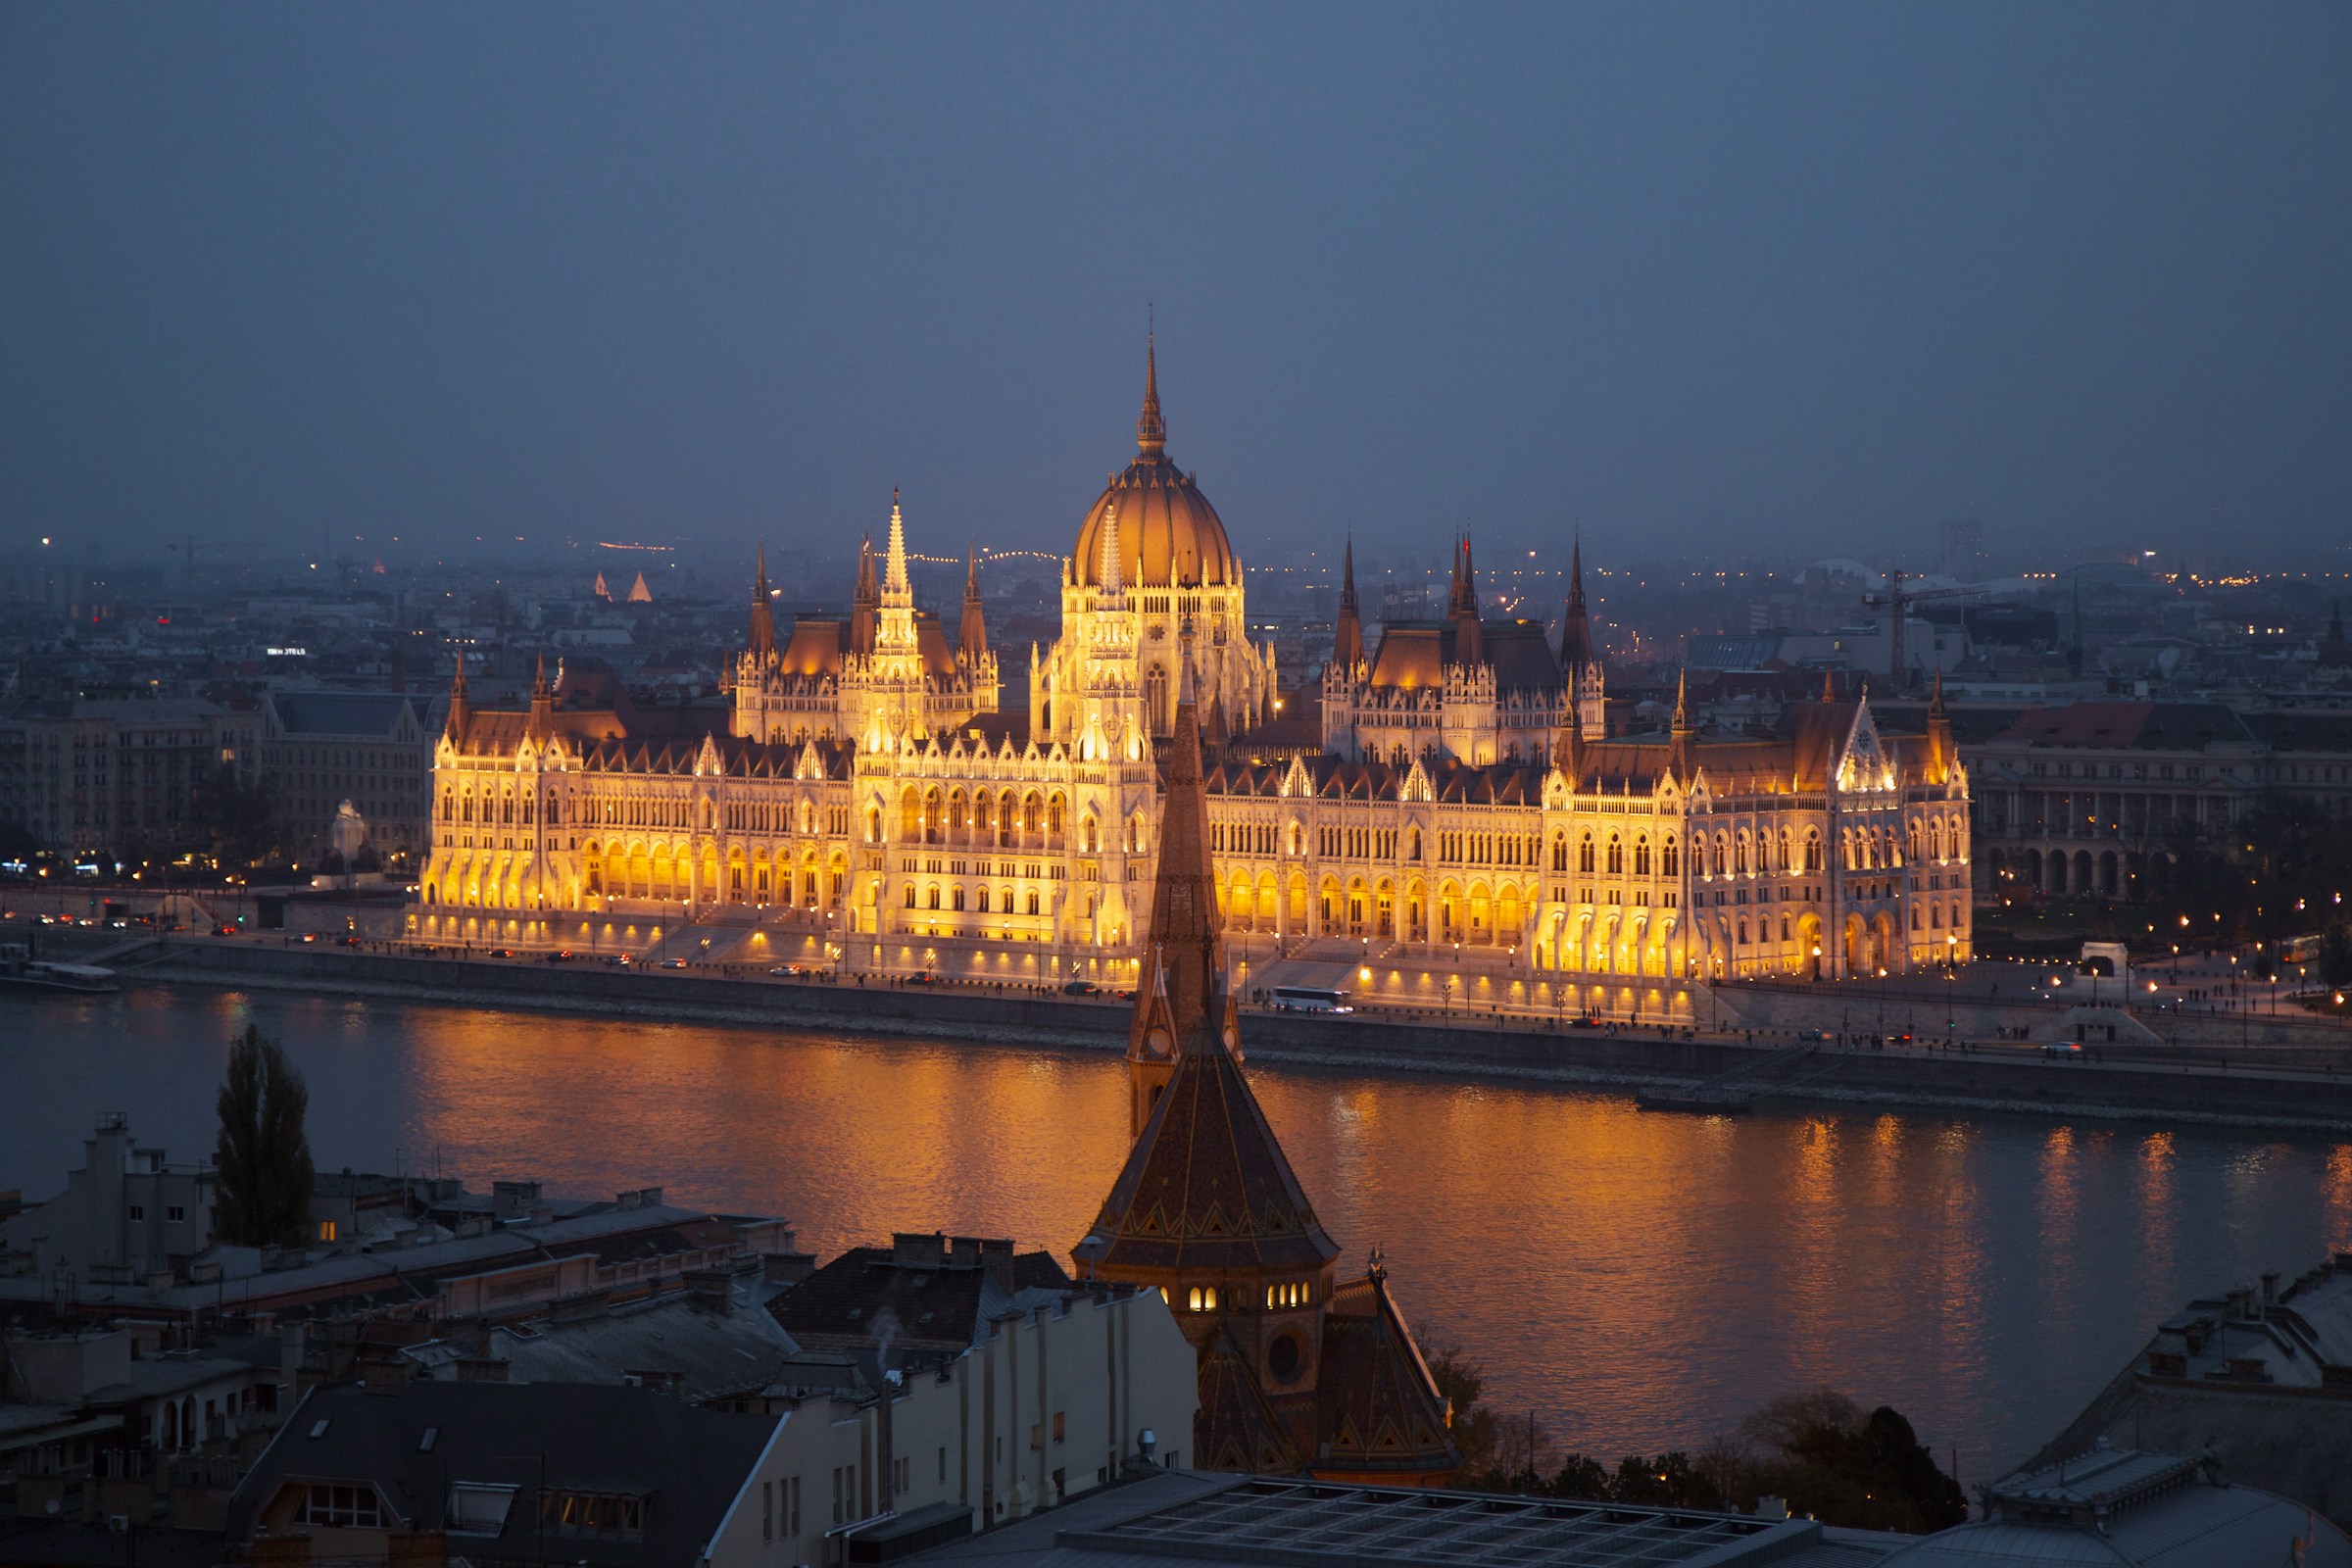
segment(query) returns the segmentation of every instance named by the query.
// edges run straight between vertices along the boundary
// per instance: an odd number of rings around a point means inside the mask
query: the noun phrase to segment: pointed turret
[[[1580,535],[1572,547],[1571,583],[1564,610],[1559,660],[1562,669],[1573,683],[1593,660],[1590,616],[1582,579]]]
[[[1473,668],[1484,662],[1480,618],[1481,612],[1475,581],[1475,570],[1469,537],[1465,535],[1458,542],[1453,584],[1447,613],[1454,629],[1452,663]]]
[[[612,599],[612,592],[601,570],[597,574],[592,589],[592,596],[609,604]]]
[[[764,566],[764,544],[762,539],[759,546],[748,635],[747,652],[763,663],[772,662],[776,656],[776,650],[770,590]]]
[[[627,596],[627,602],[634,604],[651,604],[653,597],[642,570],[637,573]]]
[[[1949,781],[1955,757],[1951,726],[1944,705],[1941,683],[1941,672],[1939,667],[1936,672],[1927,722],[1925,771],[1927,782],[1934,785],[1943,785]]]
[[[462,747],[469,723],[470,711],[468,693],[465,672],[465,656],[462,648],[458,653],[448,701],[445,730],[447,737]]]
[[[898,488],[894,487],[892,510],[890,517],[885,573],[882,584],[884,603],[897,603],[902,598],[911,603],[911,590],[907,570],[904,524]]]
[[[854,592],[850,633],[851,651],[855,656],[870,657],[874,651],[876,618],[879,598],[870,534],[860,539],[858,573]]]
[[[1825,703],[1833,703],[1838,701],[1834,670],[1829,666],[1825,665],[1823,673],[1823,685],[1820,700]]]
[[[1344,549],[1343,582],[1337,616],[1334,655],[1334,667],[1352,679],[1359,672],[1365,661],[1364,643],[1356,589],[1352,567],[1352,544],[1350,535]]]
[[[1669,765],[1676,778],[1687,788],[1695,775],[1695,726],[1689,710],[1687,695],[1687,669],[1679,670],[1676,702],[1670,724],[1670,749]]]
[[[551,733],[554,694],[546,672],[544,653],[537,655],[534,681],[531,694],[528,723],[528,733],[535,739],[544,739]]]
[[[977,575],[976,546],[967,548],[967,570],[958,633],[958,660],[976,670],[988,654],[985,619]]]

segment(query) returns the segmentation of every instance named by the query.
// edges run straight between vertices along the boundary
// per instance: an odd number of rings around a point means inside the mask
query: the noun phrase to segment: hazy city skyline
[[[1257,549],[1290,550],[1348,526],[1380,551],[1468,523],[1493,552],[1554,547],[1575,526],[1604,560],[1728,559],[1742,535],[1784,559],[1882,552],[1953,516],[1979,517],[1996,554],[2051,539],[2329,563],[2351,504],[2336,457],[2351,409],[2352,321],[2335,287],[2352,256],[2352,107],[2342,12],[2285,5],[2233,13],[2084,7],[2058,12],[1290,11],[1191,17],[1135,10],[647,15],[432,12],[403,17],[21,9],[0,20],[0,190],[19,219],[2,237],[6,549],[45,536],[256,546],[651,537],[705,548],[877,525],[896,482],[924,540],[1060,550],[1102,472],[1126,461],[1149,302],[1156,302],[1171,452]]]

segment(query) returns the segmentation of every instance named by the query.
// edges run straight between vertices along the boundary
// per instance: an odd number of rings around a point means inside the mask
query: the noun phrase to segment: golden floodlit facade
[[[1541,621],[1483,616],[1468,541],[1456,544],[1451,597],[1441,619],[1387,624],[1367,646],[1348,559],[1334,649],[1303,715],[1281,715],[1272,648],[1249,638],[1242,562],[1194,477],[1169,461],[1152,359],[1135,460],[1097,497],[1062,566],[1060,635],[1031,656],[1025,706],[1004,707],[972,563],[956,635],[913,603],[903,511],[894,497],[884,550],[862,548],[849,615],[802,616],[779,638],[761,563],[727,710],[636,710],[609,671],[588,665],[537,682],[527,710],[475,710],[460,671],[434,762],[434,842],[417,896],[428,919],[471,912],[706,918],[754,909],[823,928],[848,966],[929,966],[949,953],[1125,956],[1141,952],[1177,691],[1190,686],[1209,740],[1204,785],[1221,917],[1228,939],[1299,956],[1471,958],[1536,975],[1677,979],[1894,972],[1970,955],[1969,786],[1937,696],[1923,739],[1899,747],[1881,736],[1866,700],[1792,702],[1769,730],[1702,733],[1680,699],[1663,732],[1610,735],[1578,558],[1556,646]]]

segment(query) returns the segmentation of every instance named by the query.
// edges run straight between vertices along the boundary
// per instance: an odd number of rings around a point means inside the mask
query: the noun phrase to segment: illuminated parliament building
[[[1387,624],[1367,643],[1348,559],[1334,643],[1319,683],[1320,744],[1278,713],[1275,656],[1248,634],[1243,567],[1216,511],[1170,456],[1151,360],[1134,458],[1088,509],[1060,574],[1060,635],[1030,660],[1025,700],[1003,693],[972,564],[955,635],[912,599],[904,514],[894,497],[884,549],[862,548],[850,613],[801,616],[779,636],[761,564],[722,727],[714,709],[640,712],[601,668],[538,680],[527,710],[474,710],[460,670],[435,757],[433,844],[417,896],[427,916],[478,911],[624,916],[787,909],[836,935],[845,965],[972,964],[981,973],[1040,952],[1133,958],[1141,954],[1179,689],[1196,694],[1208,748],[1203,783],[1221,928],[1246,951],[1482,957],[1534,976],[1686,979],[1892,972],[1970,955],[1969,784],[1937,699],[1921,741],[1883,740],[1865,698],[1789,703],[1770,729],[1702,733],[1679,699],[1664,730],[1611,734],[1578,559],[1556,645],[1541,621],[1484,614],[1467,540],[1455,546],[1451,595],[1441,619]]]

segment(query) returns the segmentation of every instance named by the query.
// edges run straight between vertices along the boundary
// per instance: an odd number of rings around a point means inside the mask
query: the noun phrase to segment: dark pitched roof
[[[1559,665],[1546,640],[1543,622],[1527,619],[1486,622],[1482,628],[1483,653],[1494,669],[1498,696],[1516,691],[1553,694],[1564,685]]]
[[[1339,1250],[1326,1234],[1231,1052],[1211,1029],[1193,1035],[1088,1235],[1073,1251],[1098,1274],[1120,1270],[1207,1271],[1266,1265],[1311,1271],[1337,1255]]]
[[[1338,1285],[1325,1317],[1316,1394],[1318,1453],[1327,1452],[1326,1468],[1352,1474],[1388,1471],[1414,1475],[1460,1466],[1462,1456],[1450,1440],[1446,1404],[1385,1283],[1385,1271],[1376,1263],[1370,1275]]]
[[[1200,1353],[1197,1374],[1198,1406],[1195,1418],[1192,1464],[1196,1467],[1263,1474],[1294,1474],[1304,1469],[1301,1457],[1287,1432],[1285,1422],[1272,1407],[1250,1363],[1227,1333],[1221,1332]]]
[[[2218,704],[2180,704],[2140,702],[2089,702],[2026,712],[1998,740],[2055,747],[2191,751],[2215,742],[2251,744],[2256,738],[2244,719],[2232,710]]]
[[[1066,1290],[1075,1286],[1054,1255],[1039,1250],[1010,1256],[997,1273],[984,1265],[977,1241],[958,1237],[940,1262],[901,1261],[895,1248],[854,1247],[770,1301],[768,1311],[797,1344],[811,1351],[870,1348],[890,1341],[893,1360],[960,1353],[984,1336],[990,1319],[1013,1307],[1013,1294],[1026,1289]]]
[[[838,617],[803,615],[795,618],[786,646],[780,655],[779,663],[782,673],[807,677],[837,676],[841,669],[849,639],[849,626]]]
[[[471,1556],[523,1559],[539,1554],[539,1489],[628,1494],[646,1498],[642,1540],[548,1534],[565,1561],[603,1565],[688,1563],[699,1559],[770,1441],[779,1417],[702,1410],[648,1389],[590,1385],[416,1382],[390,1393],[350,1386],[319,1388],[306,1396],[233,1494],[228,1515],[231,1540],[249,1540],[260,1513],[289,1481],[372,1481],[408,1529],[440,1529],[452,1486],[474,1481],[516,1488],[499,1535],[452,1536],[452,1546]]]
[[[421,700],[398,693],[279,692],[269,697],[280,728],[289,735],[323,735],[390,738],[404,713],[412,713],[420,729],[423,722]]]

